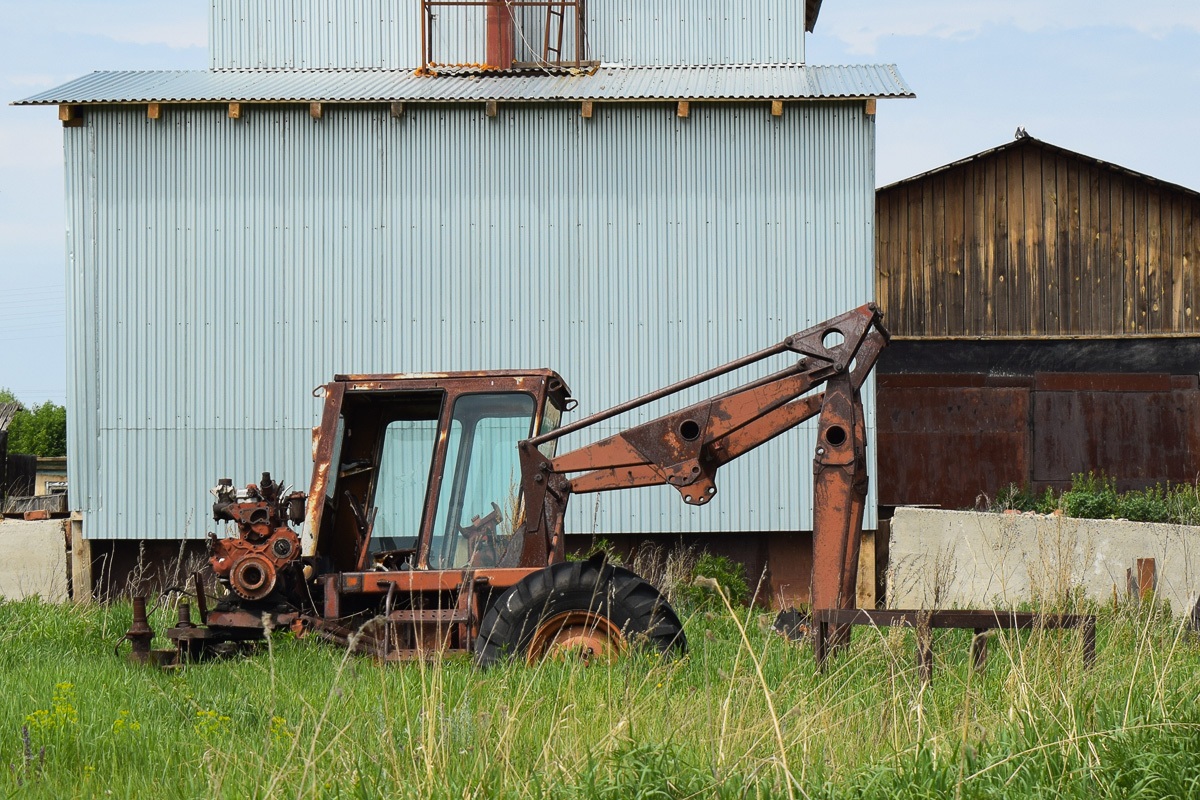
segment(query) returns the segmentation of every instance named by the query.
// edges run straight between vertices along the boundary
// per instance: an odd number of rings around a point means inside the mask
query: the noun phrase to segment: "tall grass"
[[[252,657],[221,660],[170,671],[134,667],[113,655],[112,646],[131,622],[128,606],[57,606],[25,601],[0,606],[0,797],[513,797],[575,798],[1052,796],[1193,797],[1200,795],[1200,644],[1180,623],[1147,604],[1102,610],[1096,666],[1083,668],[1078,634],[1047,631],[997,634],[984,675],[970,670],[967,631],[936,632],[934,683],[922,686],[915,671],[911,631],[859,629],[851,646],[819,673],[808,650],[768,632],[768,616],[730,606],[685,615],[691,653],[677,662],[636,655],[602,667],[550,661],[534,668],[514,665],[479,673],[462,657],[386,667],[327,645],[278,634]],[[171,608],[155,613],[155,628],[169,625]]]

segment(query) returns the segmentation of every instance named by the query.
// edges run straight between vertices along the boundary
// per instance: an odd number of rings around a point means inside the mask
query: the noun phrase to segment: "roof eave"
[[[806,0],[806,31],[813,32],[818,17],[822,6],[822,0]]]

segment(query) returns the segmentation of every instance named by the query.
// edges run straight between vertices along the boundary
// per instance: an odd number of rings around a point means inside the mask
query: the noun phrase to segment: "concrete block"
[[[1125,520],[1093,520],[1031,514],[1003,514],[898,508],[892,521],[887,583],[888,606],[894,608],[973,607],[1009,607],[1034,598],[1053,600],[1080,589],[1093,599],[1111,601],[1115,592],[1124,598],[1127,591],[1127,570],[1137,568],[1137,559],[1156,559],[1158,597],[1169,601],[1174,614],[1191,614],[1200,592],[1200,527],[1130,522]]]
[[[66,520],[29,521],[5,519],[0,522],[0,597],[13,600],[37,595],[50,602],[62,602],[68,599],[68,568],[66,550]]]

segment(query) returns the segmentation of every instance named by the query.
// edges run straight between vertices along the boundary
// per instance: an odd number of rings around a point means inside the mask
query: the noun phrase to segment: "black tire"
[[[531,574],[505,592],[491,604],[483,619],[474,649],[476,666],[486,668],[509,659],[526,659],[534,636],[544,621],[569,612],[589,612],[603,618],[619,631],[625,646],[669,655],[686,654],[686,640],[680,620],[667,601],[655,587],[629,570],[595,560],[556,564]]]

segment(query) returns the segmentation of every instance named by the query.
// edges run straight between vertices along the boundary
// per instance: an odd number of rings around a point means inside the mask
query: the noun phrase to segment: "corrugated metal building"
[[[1073,474],[1105,471],[1122,489],[1194,481],[1200,473],[1200,392],[1197,388],[1200,341],[1197,311],[1200,287],[1200,193],[1026,136],[1012,142],[880,189],[877,198],[878,294],[895,337],[878,365],[879,410],[880,503],[886,507],[911,504],[969,507],[1014,482],[1038,491],[1069,486]]]
[[[872,297],[875,98],[912,96],[894,67],[811,67],[803,64],[804,25],[811,27],[820,4],[773,0],[742,3],[594,0],[587,5],[586,68],[419,75],[418,4],[399,0],[213,0],[211,24],[212,70],[94,73],[22,102],[59,105],[65,128],[68,210],[69,393],[71,500],[90,539],[174,539],[203,535],[210,487],[223,475],[252,481],[262,469],[302,486],[310,473],[309,431],[321,407],[310,391],[334,374],[552,366],[568,379],[586,414],[760,348]],[[773,443],[721,472],[719,500],[704,509],[686,508],[671,489],[613,493],[576,500],[570,531],[584,533],[795,531],[811,527],[812,431]],[[485,35],[447,11],[429,34],[477,45]]]

